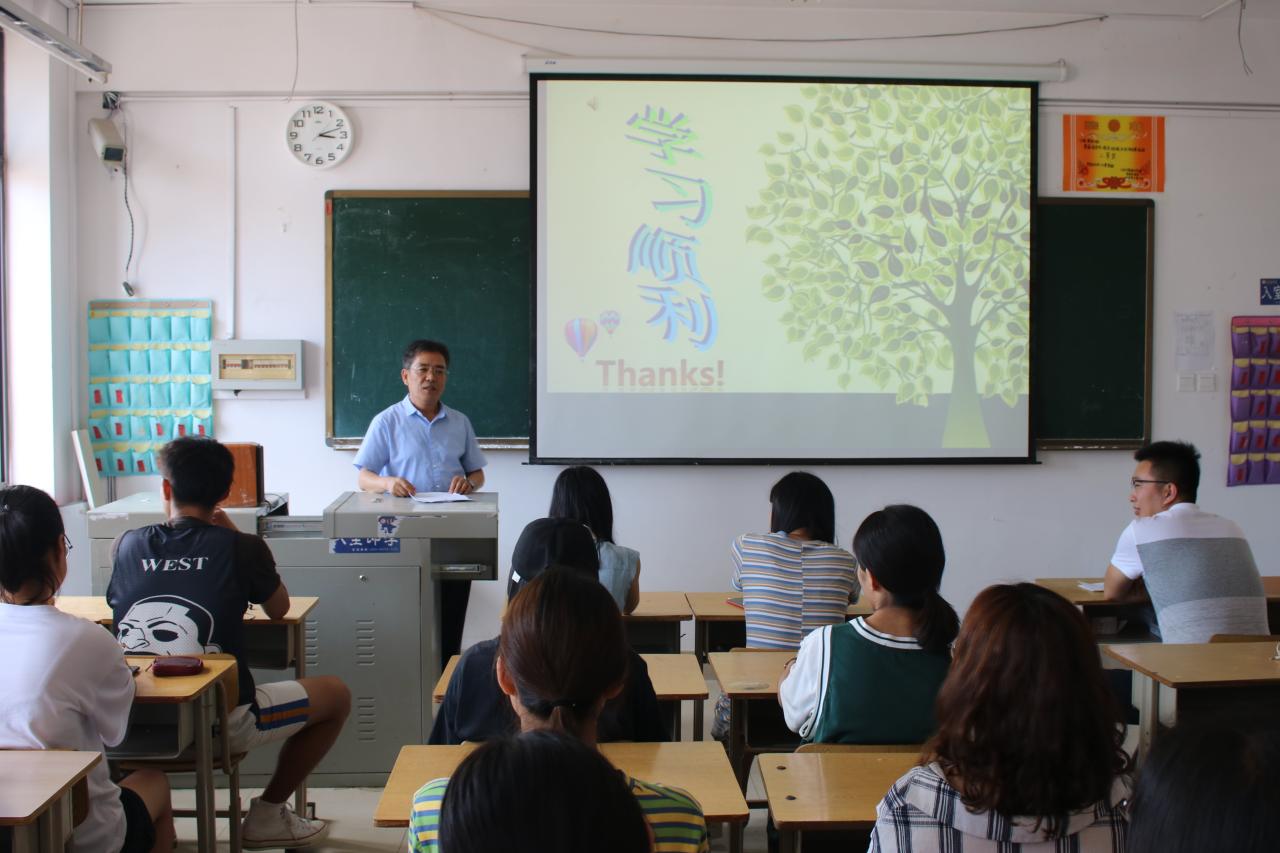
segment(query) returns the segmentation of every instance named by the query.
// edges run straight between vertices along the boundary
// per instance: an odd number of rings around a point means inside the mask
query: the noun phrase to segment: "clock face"
[[[301,164],[315,168],[327,168],[341,163],[350,152],[355,138],[354,129],[346,115],[341,109],[327,102],[316,101],[307,103],[298,109],[289,120],[286,132],[286,142],[291,153]]]

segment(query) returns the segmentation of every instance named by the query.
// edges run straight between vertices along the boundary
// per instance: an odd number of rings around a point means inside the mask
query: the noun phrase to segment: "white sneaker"
[[[329,826],[325,821],[308,819],[298,815],[286,803],[272,804],[255,797],[251,799],[248,813],[242,823],[242,845],[244,849],[253,850],[276,848],[298,848],[310,846],[328,836]]]

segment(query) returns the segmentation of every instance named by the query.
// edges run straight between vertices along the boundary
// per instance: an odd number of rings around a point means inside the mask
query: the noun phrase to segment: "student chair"
[[[1267,635],[1227,634],[1217,634],[1210,637],[1210,643],[1231,642],[1267,642],[1280,643],[1280,635],[1273,634]]]
[[[811,742],[802,744],[794,751],[798,753],[910,753],[919,754],[922,750],[923,744],[863,744],[817,743]]]

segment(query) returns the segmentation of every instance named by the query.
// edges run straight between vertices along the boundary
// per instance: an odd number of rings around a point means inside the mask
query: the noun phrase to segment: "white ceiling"
[[[482,3],[471,0],[420,0],[420,5],[471,12],[484,12],[525,8],[532,12],[540,7],[587,5],[599,7],[654,6],[757,7],[831,8],[869,10],[981,12],[1015,12],[1080,17],[1105,14],[1112,15],[1197,18],[1214,12],[1218,15],[1237,14],[1237,0],[642,0],[486,0]],[[220,3],[251,4],[256,2],[278,4],[290,0],[85,0],[87,5],[211,5]],[[1280,0],[1248,0],[1247,17],[1280,17]],[[324,5],[327,0],[298,0],[303,5]],[[379,2],[384,0],[337,0],[342,3]]]

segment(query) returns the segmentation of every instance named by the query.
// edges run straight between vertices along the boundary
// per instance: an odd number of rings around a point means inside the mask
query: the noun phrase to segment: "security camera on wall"
[[[93,142],[94,150],[105,165],[114,170],[119,170],[123,165],[126,150],[124,141],[115,123],[108,118],[89,119],[89,133]]]

